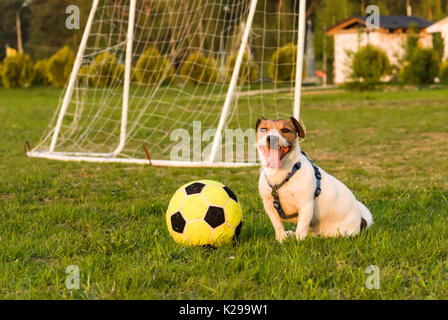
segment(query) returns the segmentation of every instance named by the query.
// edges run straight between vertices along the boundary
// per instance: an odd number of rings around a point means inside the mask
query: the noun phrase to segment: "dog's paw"
[[[289,231],[286,231],[287,237],[294,237],[295,236],[295,232],[291,230],[287,230]]]
[[[307,232],[302,232],[296,231],[298,232],[295,232],[296,239],[299,241],[305,240],[305,239],[307,236]]]
[[[276,233],[276,240],[281,243],[288,237],[288,233],[284,231]]]
[[[278,232],[280,233],[276,234],[276,240],[280,242],[281,244],[286,238],[290,237],[292,237],[296,234],[295,233],[294,231],[284,231],[282,232]]]

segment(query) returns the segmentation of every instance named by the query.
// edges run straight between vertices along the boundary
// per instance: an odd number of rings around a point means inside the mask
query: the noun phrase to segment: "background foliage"
[[[354,55],[352,62],[352,72],[351,77],[355,85],[357,85],[359,89],[366,89],[380,82],[384,76],[390,74],[391,70],[391,66],[387,54],[382,50],[372,45],[368,45],[363,47],[357,52]]]
[[[91,0],[33,0],[29,5],[21,10],[22,29],[25,52],[29,54],[33,60],[47,59],[62,47],[66,45],[73,50],[78,46],[91,4]],[[331,78],[333,54],[333,38],[324,35],[324,30],[338,22],[352,15],[364,15],[365,8],[369,3],[364,0],[309,0],[307,14],[312,23],[315,34],[315,53],[318,69],[327,70],[329,79]],[[176,18],[165,15],[156,15],[168,7],[175,8],[181,6],[193,9],[206,0],[190,1],[173,0],[164,2],[160,1],[143,0],[138,2],[142,9],[154,14],[155,25],[162,25],[166,26],[160,36],[166,39],[166,47],[158,49],[164,54],[171,49],[169,40],[185,30],[179,30],[170,27],[175,23]],[[298,11],[296,0],[259,0],[261,6],[270,13],[271,20],[265,22],[260,15],[255,16],[254,29],[260,29],[266,22],[268,29],[274,29],[279,27],[283,30],[290,30],[296,22],[289,13]],[[0,5],[0,61],[5,57],[5,45],[17,48],[17,42],[15,18],[17,12],[25,0],[1,0]],[[413,14],[430,20],[437,21],[448,14],[448,2],[441,0],[411,0]],[[399,15],[406,14],[406,1],[386,0],[378,0],[374,3],[379,6],[381,14],[394,14]],[[71,4],[78,5],[81,11],[81,30],[66,30],[65,25],[66,16],[65,8]],[[196,35],[193,40],[199,45],[209,46],[218,45],[209,37],[203,36],[198,32],[200,26],[192,25],[191,33]],[[180,68],[183,62],[191,53],[178,47],[175,69]],[[240,11],[241,6],[247,6],[248,1],[228,0],[223,0],[222,5],[230,4]],[[224,39],[236,30],[227,29],[222,25],[210,25],[211,30],[223,30]],[[273,32],[267,32],[264,37],[269,41],[277,41],[277,35]],[[285,39],[280,38],[280,43],[271,46],[284,45],[292,40],[285,35]],[[230,12],[219,19],[240,19]],[[260,45],[255,38],[253,54],[257,55]],[[217,18],[217,10],[211,10],[207,14],[212,18]],[[142,53],[146,48],[135,48]],[[268,60],[273,52],[268,52]],[[143,29],[136,32],[144,32]]]
[[[433,83],[435,77],[439,75],[440,68],[439,66],[440,62],[440,58],[436,50],[428,48],[416,48],[412,54],[410,58],[406,63],[402,71],[401,77],[404,82],[415,84],[417,85]]]
[[[34,79],[34,67],[29,55],[25,54],[17,54],[17,55],[8,57],[4,59],[0,68],[0,74],[3,84],[6,88],[10,88],[29,87]]]
[[[106,51],[96,56],[91,65],[89,70],[90,74],[92,80],[96,85],[105,87],[113,85],[117,83],[123,77],[124,71],[124,66],[117,63],[116,57],[112,54]]]
[[[49,60],[47,67],[47,75],[49,80],[53,86],[58,87],[63,87],[66,83],[70,76],[73,66],[75,58],[75,55],[71,49],[67,46],[65,46],[54,54]]]
[[[150,47],[144,51],[144,52],[140,57],[136,65],[135,76],[138,82],[142,84],[146,84],[150,85],[155,84],[162,80],[162,82],[167,82],[173,78],[174,74],[174,70],[170,63],[168,59],[160,55],[159,51],[155,47]]]
[[[184,80],[192,84],[196,84],[211,83],[216,82],[218,78],[217,65],[216,61],[211,57],[207,57],[199,52],[195,52],[188,57],[180,69],[180,73]]]
[[[297,50],[297,46],[291,43],[290,43],[278,49],[272,56],[270,61],[269,70],[269,74],[270,78],[276,81],[293,83],[295,82],[296,68]],[[303,73],[303,77],[306,77],[306,67],[304,64]]]

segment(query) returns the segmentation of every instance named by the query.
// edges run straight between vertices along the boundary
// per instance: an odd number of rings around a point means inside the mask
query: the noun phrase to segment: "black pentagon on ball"
[[[196,182],[189,185],[185,188],[187,195],[197,194],[201,193],[202,190],[205,186],[205,184],[197,182]]]
[[[237,240],[241,232],[243,222],[241,221],[235,230],[235,234],[234,235],[233,240]]]
[[[224,209],[219,207],[210,206],[208,209],[204,219],[212,228],[215,228],[225,223],[225,216]]]
[[[238,202],[238,200],[235,194],[226,186],[223,187],[226,192],[230,198],[234,200],[236,202]]]
[[[175,212],[171,217],[171,225],[173,230],[178,233],[183,233],[186,223],[185,219],[183,217],[180,212]]]

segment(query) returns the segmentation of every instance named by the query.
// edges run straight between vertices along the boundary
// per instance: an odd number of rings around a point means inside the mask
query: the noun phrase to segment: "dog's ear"
[[[300,124],[294,117],[290,117],[290,119],[292,122],[296,130],[299,137],[301,138],[305,138],[305,132],[301,125]]]
[[[263,117],[262,117],[258,119],[256,125],[256,131],[257,131],[260,124],[263,120],[267,120]]]

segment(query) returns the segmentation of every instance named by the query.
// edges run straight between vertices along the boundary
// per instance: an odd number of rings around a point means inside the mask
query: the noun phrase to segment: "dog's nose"
[[[278,137],[276,136],[270,135],[272,136],[268,136],[266,139],[268,145],[273,147],[277,147],[278,145]]]

